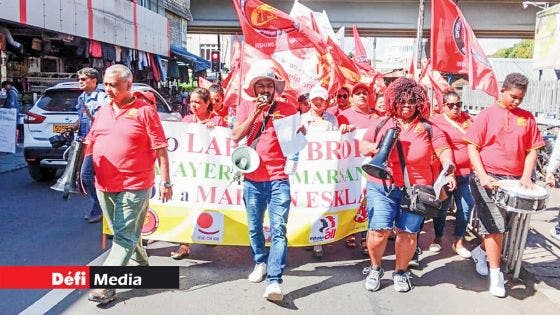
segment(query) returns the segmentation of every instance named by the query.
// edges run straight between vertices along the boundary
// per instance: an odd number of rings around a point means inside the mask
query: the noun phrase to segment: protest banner
[[[156,181],[142,233],[144,238],[174,242],[231,245],[249,245],[246,213],[243,200],[243,182],[232,181],[232,169],[231,154],[237,145],[232,139],[231,130],[221,127],[208,128],[203,125],[172,122],[163,122],[169,145],[170,174],[174,192],[173,199],[165,204],[157,200],[159,186]],[[306,246],[333,242],[367,228],[367,218],[354,219],[361,204],[365,185],[365,176],[360,166],[364,159],[358,151],[359,136],[363,131],[343,135],[338,131],[310,133],[306,135],[308,142],[306,147],[300,152],[297,172],[290,177],[292,200],[288,222],[287,236],[289,246]],[[270,238],[268,219],[265,215],[265,237]],[[112,234],[108,227],[104,224],[103,233]]]

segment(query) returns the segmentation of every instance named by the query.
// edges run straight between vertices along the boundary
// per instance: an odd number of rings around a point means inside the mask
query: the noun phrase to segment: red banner
[[[487,57],[478,42],[470,26],[455,3],[450,0],[432,0],[431,50],[432,66],[434,70],[457,73],[467,73],[469,76],[469,83],[473,89],[479,89],[496,98],[498,97],[498,92],[497,81],[491,65]]]
[[[320,49],[321,45],[321,36],[308,28],[297,23],[286,13],[258,0],[233,0],[234,6],[239,18],[240,25],[244,36],[244,41],[259,50],[269,55],[276,51],[285,50],[293,50],[308,47],[315,47]],[[280,35],[287,35],[285,37]]]

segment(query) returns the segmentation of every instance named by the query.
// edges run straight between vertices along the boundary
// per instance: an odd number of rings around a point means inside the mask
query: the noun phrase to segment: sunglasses
[[[353,95],[367,95],[370,93],[367,91],[357,91],[359,92],[354,92]]]
[[[85,77],[81,77],[83,78],[79,78],[76,80],[81,81],[85,81],[89,78]]]
[[[454,107],[461,108],[463,103],[461,102],[456,102],[454,103],[445,103],[445,104],[449,109],[453,109]]]
[[[341,94],[337,95],[337,98],[341,98],[346,99],[348,98],[348,95],[346,94]]]

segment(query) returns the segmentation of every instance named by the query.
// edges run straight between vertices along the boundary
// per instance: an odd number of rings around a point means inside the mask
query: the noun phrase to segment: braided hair
[[[401,77],[389,84],[389,86],[384,90],[385,105],[388,115],[393,116],[396,114],[398,103],[412,102],[417,104],[415,115],[419,115],[425,118],[429,118],[429,108],[426,91],[422,86],[412,79]]]

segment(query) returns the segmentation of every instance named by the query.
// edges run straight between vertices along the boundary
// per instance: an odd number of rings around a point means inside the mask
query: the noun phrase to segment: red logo
[[[203,234],[209,235],[213,235],[218,233],[220,232],[219,228],[213,227],[213,226],[215,222],[214,218],[211,213],[205,212],[203,212],[198,216],[197,221],[198,231]]]
[[[275,37],[284,32],[287,33],[297,30],[297,26],[291,19],[281,16],[282,12],[269,5],[262,3],[256,6],[255,5],[254,1],[246,0],[241,0],[241,7],[244,15],[251,27],[252,27],[263,36],[270,37]]]
[[[156,213],[153,209],[149,208],[146,215],[143,226],[142,227],[142,235],[145,236],[149,235],[156,231],[159,225],[159,219]]]

